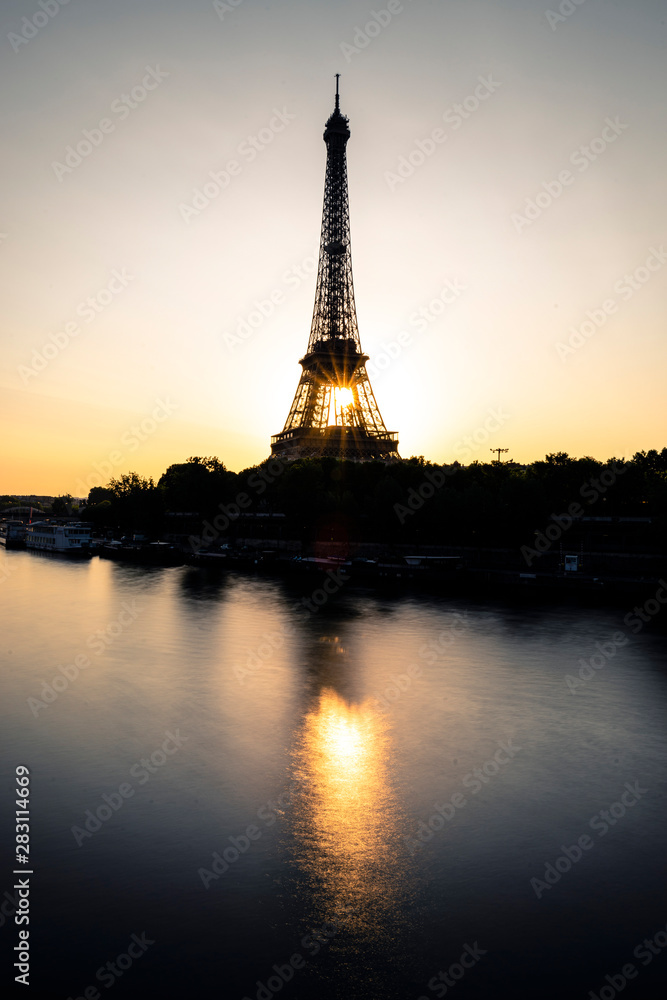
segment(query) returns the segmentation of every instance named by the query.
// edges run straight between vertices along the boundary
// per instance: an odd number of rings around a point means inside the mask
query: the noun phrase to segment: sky
[[[491,448],[507,448],[504,458],[526,463],[558,450],[605,459],[666,446],[667,201],[664,196],[667,8],[662,0],[380,0],[376,3],[315,0],[143,0],[4,0],[0,13],[0,113],[4,178],[0,198],[0,251],[3,274],[0,331],[0,493],[87,495],[88,489],[132,470],[157,479],[171,463],[213,454],[237,472],[269,457],[271,436],[282,430],[298,382],[312,317],[326,154],[321,132],[333,107],[334,73],[341,72],[341,110],[351,119],[348,158],[353,269],[360,336],[377,400],[387,428],[398,433],[401,456],[422,455],[433,462],[491,460]]]

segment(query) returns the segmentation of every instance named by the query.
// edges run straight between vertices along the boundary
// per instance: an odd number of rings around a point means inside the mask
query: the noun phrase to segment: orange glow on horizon
[[[83,61],[80,32],[66,30],[69,8],[42,35],[0,66],[17,136],[5,156],[7,198],[0,227],[4,274],[0,493],[83,495],[82,483],[132,471],[158,479],[168,466],[194,455],[214,455],[237,472],[269,458],[271,437],[284,427],[309,336],[316,285],[326,150],[321,131],[334,103],[338,48],[323,59],[321,41],[332,29],[325,8],[297,23],[268,10],[255,19],[240,9],[228,37],[211,5],[194,27],[189,11],[172,6],[161,22],[161,83],[121,119],[110,107],[119,94],[130,92],[155,45],[154,21],[125,5],[99,5],[92,13]],[[586,12],[576,16],[577,30],[544,31],[546,21],[486,2],[482,16],[470,5],[428,5],[418,15],[408,12],[342,77],[341,106],[352,130],[347,152],[355,304],[371,385],[386,428],[398,434],[399,453],[441,463],[490,460],[492,447],[509,448],[508,458],[526,464],[557,451],[604,460],[664,446],[665,296],[663,121],[660,4],[626,5],[600,15],[606,48],[592,53]],[[115,128],[73,166],[54,170],[78,145],[107,112]],[[500,429],[466,455],[465,444],[498,408],[508,414]],[[135,435],[162,398],[177,407],[153,434]],[[579,152],[595,143],[609,115],[624,123],[591,161]],[[278,37],[284,53],[279,77],[256,64],[257,53],[274,48]],[[331,403],[331,423],[343,423],[350,399],[342,386]],[[444,69],[440,49],[443,32],[464,42]],[[483,100],[475,98],[482,74],[497,74]],[[565,167],[573,179],[564,187],[556,179]],[[350,4],[333,19],[357,16]]]

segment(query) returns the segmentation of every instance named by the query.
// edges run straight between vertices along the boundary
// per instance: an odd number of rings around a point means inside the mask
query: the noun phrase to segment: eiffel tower
[[[282,432],[272,437],[271,453],[286,460],[314,457],[336,457],[355,461],[398,460],[398,434],[386,430],[364,364],[370,359],[362,351],[358,329],[354,296],[351,259],[346,147],[350,134],[347,117],[341,114],[339,103],[339,74],[336,74],[335,109],[327,121],[323,137],[327,147],[324,201],[315,302],[307,352],[300,362],[302,372],[290,411]]]

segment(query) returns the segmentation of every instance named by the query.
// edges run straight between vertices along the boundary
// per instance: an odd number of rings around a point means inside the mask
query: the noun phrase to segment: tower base
[[[286,461],[294,461],[298,459],[329,457],[359,462],[376,460],[387,461],[396,461],[401,459],[398,453],[398,434],[390,432],[385,432],[374,435],[355,427],[330,426],[323,430],[308,428],[300,428],[282,432],[272,437],[271,450],[273,456],[279,457]]]

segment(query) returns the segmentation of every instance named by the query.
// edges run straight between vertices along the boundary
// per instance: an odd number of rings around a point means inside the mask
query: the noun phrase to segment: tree
[[[203,516],[217,509],[218,505],[230,501],[238,491],[236,475],[226,470],[225,465],[216,457],[190,457],[186,462],[171,465],[161,477],[157,486],[162,490],[167,510],[174,512],[195,512]]]
[[[70,494],[66,494],[54,498],[51,507],[51,513],[55,516],[67,516],[71,509],[72,496]]]
[[[146,530],[156,534],[161,530],[164,512],[164,504],[163,493],[154,482],[152,478],[146,479],[133,472],[121,475],[120,479],[110,479],[107,488],[112,494],[111,515],[117,524],[127,531]]]
[[[85,519],[90,522],[99,530],[103,528],[114,526],[113,513],[113,503],[109,500],[104,500],[97,504],[91,504],[86,507],[85,514]]]
[[[92,487],[89,493],[87,501],[88,505],[95,505],[100,504],[105,501],[111,501],[114,495],[111,489],[100,487]]]

